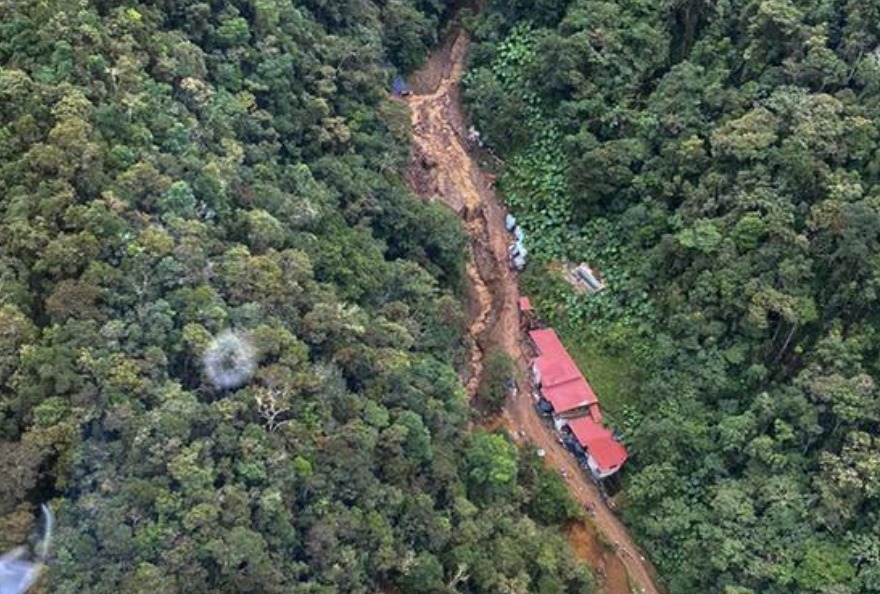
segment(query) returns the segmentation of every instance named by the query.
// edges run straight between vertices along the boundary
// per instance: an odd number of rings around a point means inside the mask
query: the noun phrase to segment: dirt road
[[[469,153],[465,139],[465,125],[460,105],[459,84],[464,67],[469,40],[466,33],[460,32],[431,56],[425,68],[414,76],[413,88],[417,93],[406,98],[411,110],[413,137],[411,160],[405,176],[412,189],[426,198],[441,200],[461,215],[470,237],[470,256],[467,268],[470,296],[470,320],[469,335],[472,342],[467,387],[470,397],[475,393],[482,372],[484,354],[489,347],[501,347],[518,363],[521,386],[528,388],[528,359],[520,329],[517,302],[519,295],[516,275],[508,267],[508,236],[504,224],[505,211],[487,178],[479,169]],[[630,594],[634,590],[649,594],[659,594],[653,570],[616,516],[604,505],[597,490],[532,407],[529,389],[521,389],[518,397],[509,399],[504,412],[504,423],[518,441],[544,450],[547,463],[561,472],[572,495],[582,504],[595,510],[590,525],[571,526],[567,532],[577,552],[598,572],[605,594]]]

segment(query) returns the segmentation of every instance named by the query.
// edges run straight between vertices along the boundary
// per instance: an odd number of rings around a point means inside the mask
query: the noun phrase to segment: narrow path
[[[517,307],[519,293],[516,275],[509,270],[507,250],[509,238],[504,225],[505,211],[485,175],[480,171],[466,148],[464,120],[460,106],[459,83],[463,72],[469,39],[465,32],[459,32],[454,39],[432,55],[424,70],[417,74],[422,92],[406,99],[411,111],[413,134],[412,156],[406,175],[409,184],[414,191],[429,199],[438,198],[461,215],[471,240],[467,270],[471,305],[469,335],[472,342],[467,387],[468,396],[474,395],[482,373],[484,352],[491,346],[503,348],[518,364],[521,385],[520,396],[508,400],[503,416],[505,425],[518,441],[543,449],[547,463],[561,472],[571,494],[582,504],[596,510],[589,524],[569,527],[568,534],[578,553],[596,569],[606,594],[630,594],[633,590],[647,594],[660,594],[654,579],[654,571],[617,517],[605,506],[595,486],[585,475],[532,406],[528,381],[528,356],[524,349]],[[606,546],[595,535],[601,533]]]

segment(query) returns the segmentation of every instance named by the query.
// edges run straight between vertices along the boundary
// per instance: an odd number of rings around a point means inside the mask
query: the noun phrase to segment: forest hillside
[[[871,0],[538,0],[495,0],[470,24],[477,42],[465,81],[467,102],[485,141],[507,161],[499,184],[524,228],[534,265],[525,284],[567,339],[586,352],[585,372],[608,389],[599,394],[609,418],[623,430],[632,455],[624,476],[624,515],[657,564],[671,592],[864,594],[880,592],[880,313],[880,137],[880,4]],[[546,264],[588,261],[602,273],[608,287],[601,295],[576,296]]]
[[[409,155],[409,117],[405,107],[388,99],[393,77],[418,67],[448,16],[440,0],[338,1],[290,0],[13,0],[0,3],[0,476],[0,551],[24,543],[42,500],[57,510],[56,544],[41,592],[61,594],[249,593],[592,592],[590,570],[574,563],[558,526],[578,514],[557,477],[501,435],[471,430],[471,412],[455,368],[464,359],[462,294],[465,236],[451,212],[411,197],[398,176]]]

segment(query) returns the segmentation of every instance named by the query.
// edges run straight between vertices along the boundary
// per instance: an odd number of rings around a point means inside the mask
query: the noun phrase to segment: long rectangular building
[[[553,329],[530,330],[529,335],[538,354],[532,362],[532,372],[541,397],[549,403],[553,410],[556,428],[560,429],[567,427],[586,457],[586,465],[596,479],[603,479],[616,473],[627,459],[628,455],[625,447],[615,439],[613,433],[602,425],[602,416],[597,396],[563,345]]]
[[[564,347],[553,329],[530,330],[529,335],[536,348],[538,356],[532,361],[532,369],[536,383],[540,388],[542,396],[552,405],[555,414],[562,416],[573,416],[580,412],[586,413],[597,423],[601,423],[601,413],[596,395]]]

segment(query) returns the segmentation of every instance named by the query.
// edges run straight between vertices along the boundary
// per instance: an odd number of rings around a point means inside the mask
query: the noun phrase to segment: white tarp
[[[49,507],[43,504],[42,509],[45,524],[43,538],[36,548],[35,558],[22,546],[0,557],[0,594],[23,594],[36,582],[45,566],[44,562],[48,554],[49,545],[51,540],[54,517]]]

